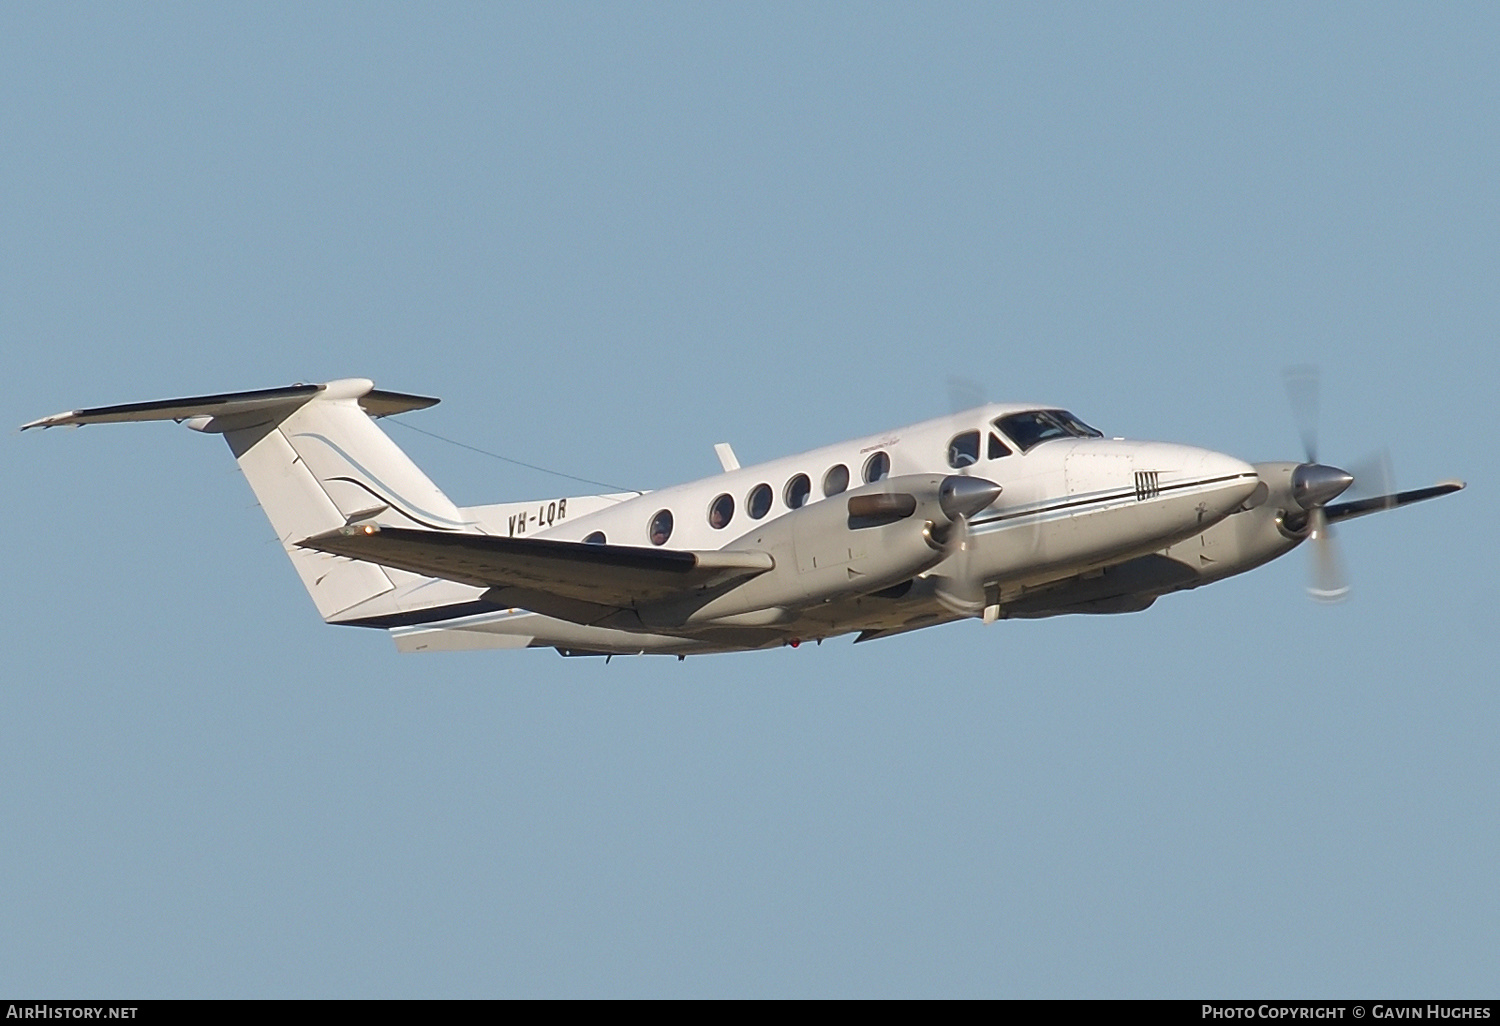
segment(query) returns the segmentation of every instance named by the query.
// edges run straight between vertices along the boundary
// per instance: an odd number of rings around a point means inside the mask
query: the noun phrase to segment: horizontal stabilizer
[[[294,386],[115,405],[69,411],[42,418],[22,425],[21,430],[60,426],[169,420],[180,421],[196,417],[228,418],[302,404],[328,389],[326,384],[298,384]],[[370,388],[358,397],[359,405],[370,417],[379,417],[434,406],[440,399],[379,390]]]
[[[341,528],[304,539],[300,546],[402,570],[485,588],[518,588],[599,606],[630,608],[703,590],[764,573],[775,566],[771,555],[760,551],[691,551],[433,531],[362,525]]]
[[[1326,506],[1326,515],[1330,523],[1385,510],[1456,492],[1466,487],[1465,482],[1452,481],[1429,487]]]

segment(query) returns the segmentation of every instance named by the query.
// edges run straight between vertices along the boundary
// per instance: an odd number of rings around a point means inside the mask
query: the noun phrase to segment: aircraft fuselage
[[[863,641],[961,618],[994,619],[1145,610],[1157,597],[1242,573],[1316,538],[1314,597],[1331,601],[1346,592],[1329,533],[1334,522],[1460,490],[1462,481],[1329,505],[1355,478],[1338,468],[1307,461],[1256,464],[1186,445],[1107,438],[1063,409],[1024,405],[992,405],[742,468],[727,443],[715,446],[725,472],[653,492],[566,496],[474,507],[457,507],[379,428],[375,419],[432,406],[435,398],[377,390],[367,378],[68,411],[28,423],[24,428],[169,420],[224,437],[324,621],[389,630],[402,651],[553,647],[566,655],[656,652],[680,655],[772,647],[856,632]]]
[[[1000,497],[971,517],[967,572],[983,578],[991,619],[1032,590],[1096,571],[1195,537],[1243,507],[1260,482],[1254,467],[1234,457],[1185,445],[1072,435],[1040,441],[1025,449],[995,426],[1007,415],[1039,407],[996,405],[845,442],[616,501],[588,512],[577,497],[489,508],[487,530],[512,535],[516,516],[545,519],[548,508],[567,511],[550,526],[524,528],[531,536],[649,547],[666,511],[671,529],[660,544],[689,549],[771,549],[781,573],[743,584],[700,616],[679,609],[643,612],[645,632],[622,632],[579,624],[548,624],[542,636],[566,635],[560,647],[581,651],[684,652],[770,646],[858,631],[892,633],[959,617],[936,597],[930,579],[941,576],[945,556],[934,549],[924,566],[913,532],[900,524],[860,532],[842,527],[844,496],[880,491],[892,482],[916,476],[968,475],[1000,485]],[[785,530],[787,521],[815,517],[824,503],[829,524],[804,532]],[[505,622],[512,631],[542,626],[522,622],[538,615],[517,610]],[[979,445],[955,450],[954,440],[977,433]],[[400,639],[404,647],[421,642],[417,628]],[[915,560],[920,571],[902,574],[900,568]]]

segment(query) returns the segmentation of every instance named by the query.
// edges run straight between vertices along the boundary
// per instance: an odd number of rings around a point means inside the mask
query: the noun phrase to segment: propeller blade
[[[954,376],[946,379],[950,416],[950,436],[954,437],[972,430],[976,427],[966,415],[987,402],[985,388],[974,380]],[[955,465],[955,474],[966,476],[972,471],[973,463],[965,465]],[[977,463],[977,451],[974,456]]]
[[[946,381],[949,412],[955,416],[986,404],[986,391],[983,385],[973,380],[951,375]]]
[[[1317,464],[1317,451],[1320,396],[1319,370],[1313,365],[1300,365],[1285,369],[1283,376],[1294,418],[1303,444],[1307,464]]]
[[[950,524],[945,533],[944,546],[945,558],[934,575],[934,593],[939,602],[951,612],[961,616],[977,616],[986,611],[985,581],[975,577],[970,568],[972,541],[969,519],[996,501],[1002,492],[1000,484],[981,478],[958,475],[951,475],[943,479],[939,489],[939,505]]]
[[[1326,511],[1321,505],[1313,509],[1310,514],[1311,529],[1309,538],[1312,548],[1312,582],[1309,588],[1309,594],[1314,600],[1324,603],[1334,603],[1343,600],[1350,590]]]
[[[974,581],[970,575],[969,566],[972,543],[967,518],[960,518],[951,526],[945,548],[949,555],[940,566],[946,572],[935,576],[934,595],[940,603],[951,612],[961,616],[977,616],[985,610],[984,583]]]
[[[1394,477],[1392,464],[1388,450],[1382,449],[1366,456],[1352,465],[1349,472],[1355,477],[1355,483],[1350,494],[1351,498],[1364,499],[1381,496],[1394,500]]]

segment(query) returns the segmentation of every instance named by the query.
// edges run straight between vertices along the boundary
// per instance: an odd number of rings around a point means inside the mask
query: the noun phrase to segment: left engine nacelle
[[[759,526],[728,545],[725,549],[765,551],[773,557],[776,568],[719,594],[672,602],[639,611],[646,626],[769,626],[793,618],[796,609],[872,592],[905,581],[937,565],[945,556],[945,534],[960,517],[972,515],[974,503],[989,504],[999,493],[999,486],[973,478],[936,475],[909,475],[877,482],[803,507]]]

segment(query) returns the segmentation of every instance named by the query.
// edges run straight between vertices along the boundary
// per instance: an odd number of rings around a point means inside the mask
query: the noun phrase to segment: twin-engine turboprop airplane
[[[1239,574],[1316,539],[1317,597],[1337,598],[1344,590],[1331,547],[1330,524],[1457,490],[1461,482],[1332,505],[1354,478],[1313,459],[1256,464],[1186,445],[1110,439],[1063,409],[1029,405],[992,405],[742,469],[727,443],[716,446],[724,473],[659,491],[576,496],[459,508],[379,429],[374,419],[433,406],[437,399],[378,390],[366,378],[345,381],[77,410],[30,422],[26,428],[168,419],[224,436],[325,622],[388,630],[402,652],[550,646],[565,655],[691,654],[770,648],[856,632],[863,641],[963,618],[1000,618],[1143,611],[1161,595]]]

